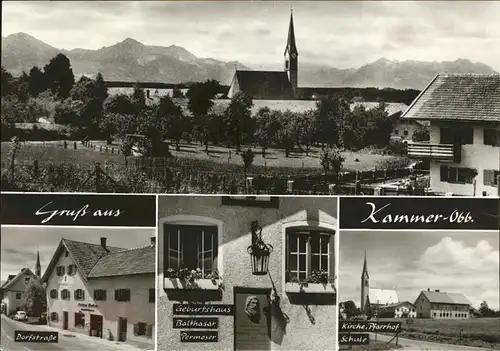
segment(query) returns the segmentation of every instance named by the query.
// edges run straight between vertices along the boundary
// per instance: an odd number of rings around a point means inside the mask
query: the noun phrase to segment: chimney
[[[152,237],[150,238],[151,246],[154,246],[156,243],[156,237]]]
[[[430,292],[430,288],[428,288],[427,291]]]
[[[101,246],[101,247],[107,251],[107,245],[106,243],[107,239],[106,237],[102,237],[100,238]]]

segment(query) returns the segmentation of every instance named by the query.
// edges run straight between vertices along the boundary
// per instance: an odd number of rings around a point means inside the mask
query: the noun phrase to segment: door
[[[118,341],[126,341],[127,329],[127,320],[128,319],[119,317],[118,324]]]
[[[234,326],[234,349],[238,351],[241,350],[271,350],[271,312],[269,306],[269,299],[270,289],[263,289],[235,287],[234,290],[235,315]]]
[[[100,315],[91,314],[90,317],[90,325],[89,332],[90,336],[92,336],[102,338],[103,317]]]
[[[68,311],[63,311],[63,328],[64,330],[68,330]]]

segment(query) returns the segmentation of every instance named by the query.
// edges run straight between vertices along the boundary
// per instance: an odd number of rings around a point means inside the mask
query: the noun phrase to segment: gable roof
[[[422,291],[421,293],[432,303],[452,304],[467,305],[471,305],[471,302],[463,294],[457,293],[452,293],[432,291]]]
[[[408,107],[409,106],[403,103],[385,103],[386,107],[386,113],[387,111],[389,117],[395,115],[399,113],[404,113]],[[350,104],[351,111],[352,110],[358,106],[363,106],[366,110],[370,110],[378,107],[379,106],[379,102],[355,102]]]
[[[236,70],[234,79],[238,80],[239,89],[254,99],[294,99],[294,94],[293,89],[286,72],[284,71],[265,71],[243,70]]]
[[[57,263],[59,257],[66,249],[78,269],[84,280],[94,277],[91,273],[96,266],[100,267],[98,272],[103,272],[108,265],[114,267],[116,263],[113,258],[120,262],[124,261],[133,266],[138,266],[136,273],[130,273],[130,270],[126,270],[120,269],[111,275],[125,275],[132,274],[149,273],[148,267],[152,264],[155,265],[155,258],[134,255],[129,253],[135,249],[130,249],[108,246],[104,249],[100,244],[95,244],[71,240],[62,238],[42,278],[43,281],[46,281]],[[114,256],[119,252],[125,254],[122,256]],[[143,259],[147,258],[149,261],[142,261],[137,259]],[[123,262],[117,265],[119,267],[123,266]],[[146,268],[146,273],[140,270]],[[101,263],[99,262],[103,259],[107,259]],[[99,273],[95,273],[100,277]]]
[[[90,272],[88,276],[90,278],[104,277],[124,275],[128,275],[154,273],[156,272],[156,249],[154,245],[143,247],[113,252],[101,258],[95,265]]]
[[[500,74],[438,74],[412,103],[402,116],[403,119],[437,120],[487,121],[496,122],[500,122]]]
[[[16,275],[9,275],[9,279],[0,287],[0,290],[6,290],[13,285],[23,276],[27,273],[34,277],[39,278],[28,268],[24,268]]]
[[[393,289],[387,289],[371,288],[370,286],[369,293],[369,299],[371,304],[375,304],[384,305],[390,304],[399,303],[399,297],[397,291]]]
[[[416,306],[412,303],[408,301],[401,301],[403,302],[394,303],[383,306],[385,308],[389,308],[398,307],[404,305],[409,305],[413,307],[415,307]]]

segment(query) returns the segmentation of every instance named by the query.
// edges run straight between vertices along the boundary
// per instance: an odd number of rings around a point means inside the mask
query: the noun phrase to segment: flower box
[[[292,282],[286,282],[285,289],[286,293],[293,293],[291,294],[300,293],[325,294],[336,294],[336,289],[334,285],[330,283],[326,284],[316,283],[309,283],[302,285],[298,283]]]
[[[164,278],[164,289],[169,290],[219,290],[220,287],[219,280],[203,279],[195,279],[194,281],[190,281],[185,279],[173,278]]]

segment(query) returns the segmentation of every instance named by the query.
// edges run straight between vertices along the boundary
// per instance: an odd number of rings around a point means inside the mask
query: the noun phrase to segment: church
[[[16,313],[19,310],[24,310],[25,304],[24,294],[30,283],[34,280],[39,280],[41,277],[41,268],[39,252],[37,252],[37,256],[35,268],[35,274],[30,268],[22,268],[18,274],[13,274],[9,275],[7,280],[0,288],[0,293],[2,297],[1,304],[1,313],[5,314],[9,316]]]
[[[377,314],[377,312],[387,306],[400,303],[398,292],[393,289],[385,289],[370,287],[370,278],[368,272],[368,268],[366,256],[366,251],[365,253],[363,267],[361,277],[361,293],[360,308],[362,314],[370,315]]]
[[[298,57],[299,55],[296,43],[293,16],[292,11],[290,18],[288,37],[284,53],[284,71],[278,71],[236,70],[229,89],[227,96],[230,99],[240,91],[244,92],[255,100],[315,100],[335,94],[345,88],[300,87],[298,85]]]

